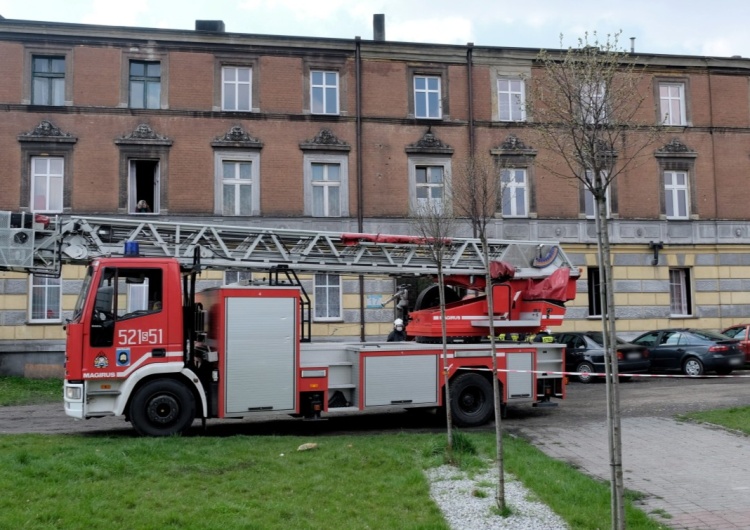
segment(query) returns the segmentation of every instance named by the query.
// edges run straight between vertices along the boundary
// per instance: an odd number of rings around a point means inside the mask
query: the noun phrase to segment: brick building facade
[[[409,209],[420,201],[441,200],[454,165],[474,152],[527,159],[512,175],[514,200],[500,206],[489,236],[500,239],[560,240],[582,270],[578,298],[569,305],[566,328],[584,330],[599,327],[597,296],[596,242],[590,196],[581,188],[564,184],[538,166],[523,103],[526,81],[538,74],[534,49],[399,43],[382,40],[305,38],[227,33],[220,21],[197,21],[197,31],[76,25],[0,19],[0,210],[162,218],[207,223],[409,234]],[[620,176],[609,193],[618,328],[625,336],[656,327],[688,325],[716,330],[750,316],[750,210],[750,189],[741,184],[750,172],[750,59],[637,54],[647,73],[649,99],[642,112],[657,125],[666,115],[665,142],[653,146],[653,159]],[[61,282],[0,272],[0,352],[27,352],[24,363],[44,371],[65,338],[60,324],[74,303],[81,276],[78,267],[66,267]],[[307,279],[311,292],[335,292],[339,301],[320,310],[314,329],[318,336],[384,335],[393,312],[378,305],[394,291],[393,279],[367,280],[362,294],[356,279],[321,277]],[[150,211],[136,211],[140,200],[146,200]],[[206,283],[223,282],[221,275],[207,276]]]

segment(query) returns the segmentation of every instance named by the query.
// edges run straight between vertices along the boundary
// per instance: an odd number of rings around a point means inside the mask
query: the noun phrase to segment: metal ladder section
[[[97,217],[73,216],[54,219],[46,229],[32,228],[9,228],[9,222],[3,223],[6,212],[0,212],[0,270],[59,273],[60,263],[84,263],[96,257],[123,255],[125,241],[138,241],[140,256],[175,258],[187,266],[193,263],[195,247],[200,248],[200,263],[203,268],[226,270],[236,269],[268,270],[281,265],[300,272],[358,274],[411,275],[438,274],[431,250],[434,246],[415,236],[397,236],[374,234],[347,234],[306,230],[298,230]],[[516,268],[516,277],[545,278],[560,267],[574,268],[557,242],[500,240],[488,240],[490,261],[504,261]],[[476,238],[452,238],[443,242],[443,274],[478,275],[486,271],[480,240]]]

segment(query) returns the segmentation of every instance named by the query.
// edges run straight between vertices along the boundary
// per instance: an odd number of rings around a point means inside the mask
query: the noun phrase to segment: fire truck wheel
[[[471,427],[485,424],[494,415],[493,396],[493,389],[491,384],[487,379],[476,373],[466,373],[458,376],[450,383],[450,404],[453,423],[460,427]]]
[[[180,382],[169,379],[151,380],[137,391],[131,402],[129,415],[133,426],[138,433],[145,436],[166,436],[183,433],[190,427],[195,417],[195,400],[193,394]]]

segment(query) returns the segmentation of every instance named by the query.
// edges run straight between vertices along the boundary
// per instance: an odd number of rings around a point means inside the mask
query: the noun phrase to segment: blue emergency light
[[[136,241],[125,241],[124,246],[124,256],[128,257],[137,256],[139,255],[139,243]]]

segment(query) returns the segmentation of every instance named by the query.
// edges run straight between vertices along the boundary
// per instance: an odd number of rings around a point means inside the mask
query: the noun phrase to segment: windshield
[[[78,321],[82,315],[83,309],[84,304],[91,286],[93,275],[93,268],[89,266],[86,273],[81,290],[76,303],[71,321]]]

